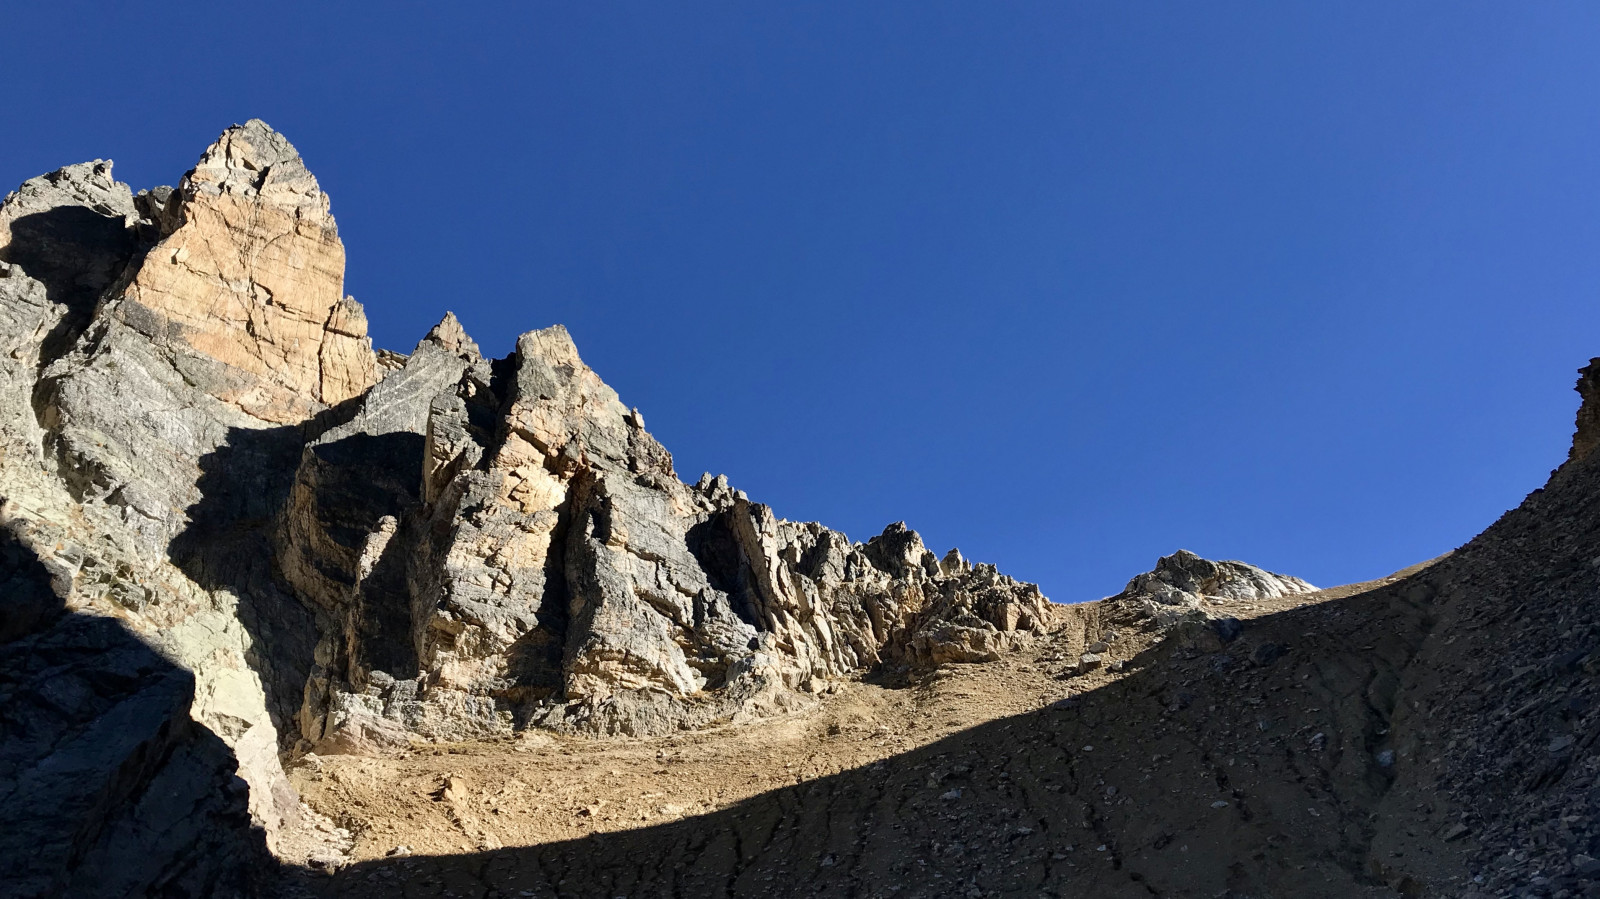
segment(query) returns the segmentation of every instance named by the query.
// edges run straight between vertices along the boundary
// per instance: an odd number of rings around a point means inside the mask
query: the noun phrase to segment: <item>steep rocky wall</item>
[[[262,832],[251,827],[247,784],[238,777],[235,756],[223,742],[191,718],[196,686],[193,674],[152,648],[115,617],[67,608],[75,575],[56,558],[46,567],[26,523],[8,523],[0,532],[0,596],[4,596],[0,653],[0,891],[8,896],[241,896],[255,893],[252,884],[268,857]]]
[[[413,738],[467,739],[533,726],[603,733],[656,733],[799,708],[831,681],[892,665],[915,666],[989,659],[1052,621],[1047,601],[1036,589],[953,557],[940,564],[902,524],[861,546],[819,525],[783,522],[717,477],[689,487],[675,477],[670,455],[583,361],[560,326],[523,335],[513,356],[491,363],[449,317],[357,407],[405,396],[412,412],[386,414],[423,445],[413,460],[351,457],[336,471],[318,439],[304,458],[286,521],[283,557],[291,580],[342,616],[343,635],[327,644],[301,720],[301,731],[324,751],[358,751]],[[410,477],[420,484],[414,497],[378,488],[364,500],[342,494],[340,484],[402,484]],[[364,412],[333,431],[343,441],[380,438],[387,424],[358,433]],[[338,531],[312,511],[326,507],[368,524]],[[395,652],[396,634],[408,624],[413,652]],[[425,403],[419,385],[442,383],[457,378]]]
[[[362,751],[424,739],[466,739],[536,726],[585,733],[653,733],[798,709],[835,680],[878,670],[987,659],[1049,626],[1053,614],[1038,590],[952,556],[938,563],[902,525],[863,545],[818,525],[784,522],[718,478],[681,483],[667,452],[582,358],[562,327],[526,333],[508,359],[488,360],[449,315],[407,356],[372,352],[362,307],[342,292],[344,254],[326,195],[290,143],[259,120],[229,128],[177,184],[134,194],[99,160],[30,180],[0,203],[0,493],[7,525],[56,577],[65,620],[116,621],[131,641],[171,664],[161,716],[146,716],[143,689],[110,690],[86,720],[133,714],[165,735],[84,778],[114,785],[112,805],[125,805],[172,770],[211,784],[225,767],[167,764],[202,743],[235,760],[249,816],[272,851],[296,861],[337,859],[344,835],[305,809],[283,775],[282,754],[300,749]],[[16,600],[3,630],[35,636],[36,604]],[[7,655],[7,682],[37,689],[31,661]],[[95,832],[91,826],[61,844],[80,854]],[[80,654],[86,677],[121,677]],[[23,767],[59,762],[48,746]]]
[[[297,460],[304,427],[256,417],[237,402],[252,373],[206,354],[196,329],[140,311],[154,269],[175,264],[163,249],[190,240],[232,259],[223,288],[260,296],[254,284],[275,290],[278,299],[251,311],[254,332],[271,336],[299,301],[293,277],[277,278],[275,270],[342,268],[342,254],[316,260],[305,246],[278,260],[258,244],[285,240],[256,236],[223,250],[280,205],[266,185],[293,150],[258,122],[231,129],[205,156],[231,158],[238,178],[259,182],[245,189],[223,174],[190,174],[178,192],[160,189],[133,196],[104,161],[75,166],[30,181],[0,204],[0,313],[8,346],[0,361],[0,386],[6,396],[0,486],[6,517],[29,535],[29,544],[45,563],[63,570],[65,603],[76,614],[111,617],[192,677],[182,707],[235,757],[248,788],[249,811],[273,848],[303,858],[337,850],[331,827],[308,817],[284,777],[278,755],[287,720],[284,684],[299,692],[316,638],[314,620],[295,596],[280,587],[262,536]],[[196,321],[227,303],[214,291],[165,297],[166,311],[176,314],[185,302]],[[206,190],[237,195],[231,206],[204,211]],[[317,387],[302,411],[324,411],[320,361]],[[252,157],[249,138],[272,151]],[[364,337],[345,337],[368,355]],[[345,314],[339,327],[358,331]],[[283,419],[281,403],[269,417]]]

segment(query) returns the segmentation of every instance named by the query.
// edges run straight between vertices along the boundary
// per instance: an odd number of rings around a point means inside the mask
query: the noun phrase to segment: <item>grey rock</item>
[[[1213,619],[1212,626],[1220,640],[1225,644],[1229,644],[1235,640],[1242,634],[1243,626],[1239,619],[1229,616]]]
[[[1265,642],[1256,647],[1251,654],[1251,659],[1256,665],[1264,667],[1270,665],[1282,657],[1286,650],[1281,644],[1270,642]]]
[[[171,717],[208,739],[249,786],[239,794],[270,846],[292,858],[298,851],[294,831],[309,815],[289,787],[277,757],[281,741],[274,715],[291,716],[314,644],[313,623],[298,599],[280,588],[265,535],[281,504],[303,439],[299,426],[253,417],[238,401],[257,387],[283,383],[229,366],[215,354],[195,349],[191,333],[178,330],[134,295],[160,285],[140,278],[167,265],[189,239],[240,260],[263,236],[250,229],[268,220],[281,222],[282,204],[274,191],[239,190],[206,228],[201,197],[229,179],[207,181],[199,168],[180,192],[155,191],[137,198],[110,177],[110,163],[82,164],[24,184],[0,206],[7,278],[0,279],[0,319],[8,344],[0,355],[0,516],[27,535],[43,561],[70,574],[62,598],[75,610],[69,618],[116,616],[138,638],[178,666],[190,685]],[[143,806],[139,827],[116,838],[125,848],[168,837],[159,837],[160,805]],[[193,782],[212,763],[177,743],[162,751],[185,764]],[[212,295],[168,292],[168,312],[206,310]],[[341,335],[358,350],[350,303],[331,302]],[[269,341],[276,325],[269,309],[253,323]],[[221,315],[207,327],[242,332],[249,326]],[[170,782],[166,797],[186,795],[185,784]],[[336,286],[341,269],[323,274],[323,283]],[[277,203],[278,219],[255,207]],[[204,813],[192,816],[195,827],[207,827]],[[249,160],[237,152],[224,167]],[[254,652],[255,645],[271,645],[272,653]]]
[[[1244,562],[1207,560],[1185,549],[1158,560],[1154,569],[1133,578],[1121,593],[1106,600],[1116,617],[1152,621],[1163,628],[1191,619],[1210,617],[1211,611],[1238,602],[1314,592],[1317,588],[1302,579],[1270,572]]]
[[[645,734],[796,709],[833,679],[852,677],[889,663],[914,667],[989,660],[1049,624],[1052,612],[1037,589],[1002,576],[990,566],[937,561],[914,532],[898,522],[863,546],[819,525],[784,522],[718,478],[705,477],[691,488],[677,479],[667,452],[644,430],[643,419],[584,365],[564,328],[524,334],[513,357],[488,364],[465,352],[461,380],[429,401],[419,466],[420,506],[391,503],[366,513],[370,523],[382,513],[395,536],[374,537],[409,561],[403,590],[389,580],[359,591],[367,619],[408,620],[416,657],[382,685],[366,683],[371,665],[325,653],[338,669],[316,679],[301,724],[313,740],[333,734],[343,722],[383,716],[426,739],[459,739],[505,732],[531,724],[556,729]],[[348,528],[344,546],[326,546],[327,527],[300,527],[307,593],[332,597],[349,593],[361,533],[378,534],[370,525]],[[431,352],[426,340],[403,366],[373,389],[374,398]],[[328,586],[317,582],[330,559],[341,576]],[[339,645],[355,648],[375,641],[346,633]],[[370,434],[359,415],[350,428]],[[337,509],[365,508],[341,498]]]
[[[1,854],[12,882],[43,895],[83,893],[87,882],[133,896],[157,883],[187,895],[228,895],[266,851],[290,863],[338,867],[350,836],[299,803],[280,761],[300,751],[382,753],[423,741],[472,739],[536,727],[588,734],[657,734],[803,709],[843,679],[994,660],[1066,624],[1038,589],[952,551],[939,558],[902,522],[861,544],[819,524],[786,521],[718,476],[685,485],[642,419],[584,362],[560,325],[522,335],[509,358],[489,360],[449,315],[408,354],[372,351],[362,306],[343,294],[343,251],[327,197],[288,141],[258,120],[227,129],[175,186],[134,193],[97,160],[27,181],[0,206],[0,521],[16,539],[0,624],[0,718],[8,729],[0,742]],[[1087,617],[1077,616],[1070,645],[1087,644]]]
[[[112,178],[112,164],[104,159],[67,167],[26,182],[0,202],[0,259],[5,275],[0,282],[0,355],[28,354],[36,366],[64,352],[81,331],[103,295],[120,276],[139,247],[139,215],[128,187]]]
[[[187,891],[188,895],[242,895],[267,854],[261,832],[251,830],[246,789],[227,745],[189,719],[195,676],[166,659],[113,618],[66,612],[64,605],[72,580],[51,575],[32,547],[8,532],[0,532],[0,578],[8,599],[24,593],[30,608],[26,626],[12,620],[0,648],[0,845],[0,877],[9,896],[145,895],[160,887]]]

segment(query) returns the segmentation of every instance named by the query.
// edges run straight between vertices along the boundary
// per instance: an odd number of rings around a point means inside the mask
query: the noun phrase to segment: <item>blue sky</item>
[[[349,255],[347,289],[367,305],[378,345],[406,350],[449,308],[497,355],[523,330],[565,322],[586,358],[675,454],[681,477],[718,471],[787,518],[820,520],[860,540],[903,518],[939,552],[954,544],[1066,602],[1100,597],[1179,546],[1332,584],[1375,577],[1459,545],[1515,504],[1564,458],[1575,407],[1574,370],[1600,351],[1600,9],[1584,3],[541,3],[196,5],[65,1],[7,8],[0,180],[8,185],[68,163],[106,156],[135,188],[174,182],[227,124],[259,116],[290,136],[329,192]]]

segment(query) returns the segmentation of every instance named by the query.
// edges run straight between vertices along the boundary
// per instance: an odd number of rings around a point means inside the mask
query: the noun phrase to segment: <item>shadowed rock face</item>
[[[465,739],[535,727],[586,733],[656,733],[801,708],[836,679],[993,657],[1045,630],[1053,613],[1037,589],[951,555],[940,563],[903,524],[862,545],[819,525],[785,522],[717,477],[681,483],[668,453],[590,367],[560,325],[524,334],[509,358],[489,360],[449,315],[407,356],[372,352],[362,307],[342,293],[344,256],[327,198],[288,140],[256,120],[226,130],[176,186],[134,193],[100,160],[29,180],[0,206],[0,514],[25,551],[58,576],[53,601],[75,616],[113,619],[170,665],[157,717],[137,685],[108,691],[92,716],[128,715],[167,732],[131,767],[110,757],[83,777],[117,782],[117,803],[150,788],[197,734],[236,759],[246,810],[270,849],[291,861],[335,862],[348,836],[304,807],[284,776],[280,756],[298,748],[355,751],[425,739]],[[18,592],[0,631],[32,634],[44,607]],[[19,691],[43,690],[30,661],[11,654],[1,667]],[[63,805],[65,815],[103,815],[102,806]],[[51,765],[55,750],[41,744],[29,764]],[[101,674],[125,681],[113,653]],[[92,653],[72,662],[96,678]],[[147,665],[126,677],[157,678]]]
[[[334,857],[340,842],[334,827],[308,814],[284,778],[278,754],[294,723],[287,695],[302,690],[317,640],[315,616],[281,584],[264,535],[279,512],[312,417],[343,396],[324,375],[327,321],[371,358],[338,290],[343,264],[326,207],[288,144],[257,122],[225,132],[177,192],[162,188],[134,196],[103,161],[73,166],[28,182],[0,204],[0,314],[7,344],[0,358],[0,514],[45,566],[61,571],[62,602],[77,614],[115,617],[179,669],[188,683],[175,705],[237,760],[250,816],[273,849],[301,858]],[[195,266],[210,279],[183,281],[151,273],[191,244],[216,257]],[[134,776],[117,795],[135,795],[161,767],[149,759],[135,768],[84,774],[82,778]],[[274,341],[306,351],[306,335],[284,336],[283,322],[320,315],[309,353],[267,351]],[[261,351],[250,358],[227,356],[205,328]],[[108,714],[145,693],[114,693]],[[242,296],[259,302],[236,316]],[[80,660],[93,680],[94,654]],[[287,399],[304,384],[303,399]]]
[[[261,832],[251,830],[246,785],[237,775],[234,756],[219,738],[190,719],[196,678],[164,657],[113,618],[67,611],[63,598],[71,591],[71,575],[58,564],[48,569],[26,542],[6,528],[0,530],[0,881],[7,896],[243,895],[267,858]]]

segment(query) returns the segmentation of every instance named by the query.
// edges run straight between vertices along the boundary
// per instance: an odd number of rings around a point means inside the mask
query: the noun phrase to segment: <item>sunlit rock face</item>
[[[1600,358],[1595,358],[1579,372],[1580,377],[1575,389],[1582,399],[1577,416],[1575,436],[1569,454],[1569,463],[1574,463],[1588,457],[1600,443]]]
[[[349,836],[302,806],[283,773],[284,755],[311,748],[350,752],[540,728],[589,733],[659,733],[801,709],[840,678],[991,659],[1047,629],[1052,609],[1037,589],[951,555],[939,562],[903,524],[861,545],[820,525],[786,522],[716,477],[685,485],[642,419],[586,364],[562,326],[527,332],[507,359],[489,359],[448,314],[408,355],[373,352],[362,307],[343,293],[344,255],[327,197],[286,138],[254,120],[226,130],[175,187],[133,192],[100,160],[28,180],[0,206],[0,520],[19,565],[45,571],[49,589],[20,591],[0,630],[7,683],[41,685],[40,647],[122,635],[147,655],[131,670],[126,655],[64,649],[78,678],[97,685],[94,700],[55,709],[54,733],[87,733],[127,718],[140,726],[96,754],[40,742],[14,758],[6,776],[74,764],[61,809],[100,808],[106,795],[145,796],[180,755],[205,789],[181,816],[237,845],[125,868],[137,880],[186,864],[199,884],[221,884],[261,846],[291,860],[335,864]],[[98,832],[50,819],[62,857],[93,857]],[[146,671],[160,690],[123,689],[126,670]]]
[[[1318,588],[1300,578],[1274,573],[1240,561],[1213,561],[1181,549],[1171,555],[1160,558],[1154,569],[1134,577],[1121,593],[1106,600],[1123,613],[1150,619],[1161,625],[1168,625],[1185,619],[1212,613],[1225,614],[1227,603],[1314,592]]]
[[[439,359],[448,357],[457,380],[425,402],[426,416],[406,415],[422,451],[403,471],[419,483],[416,503],[402,514],[388,504],[364,516],[378,525],[366,545],[362,581],[347,573],[350,632],[335,641],[348,649],[345,664],[328,668],[301,720],[309,739],[343,749],[405,738],[465,739],[529,726],[637,734],[662,732],[799,708],[831,681],[888,666],[913,667],[989,659],[1046,628],[1052,613],[1037,589],[954,557],[941,565],[913,532],[898,524],[863,546],[819,525],[786,522],[710,475],[691,487],[676,478],[670,455],[645,429],[642,414],[626,406],[581,359],[568,333],[559,326],[523,335],[513,356],[490,363],[448,317],[401,367],[368,395],[362,409],[388,394],[420,397],[420,391],[388,388],[442,376]],[[408,617],[411,655],[388,652],[389,667],[376,663]],[[346,569],[357,556],[353,541],[342,550]]]
[[[376,367],[362,307],[342,294],[345,258],[327,197],[290,143],[258,119],[228,130],[204,154],[160,212],[174,229],[151,249],[115,308],[114,317],[186,363],[204,390],[258,419],[278,423],[299,422],[321,408],[358,396],[376,381]]]

